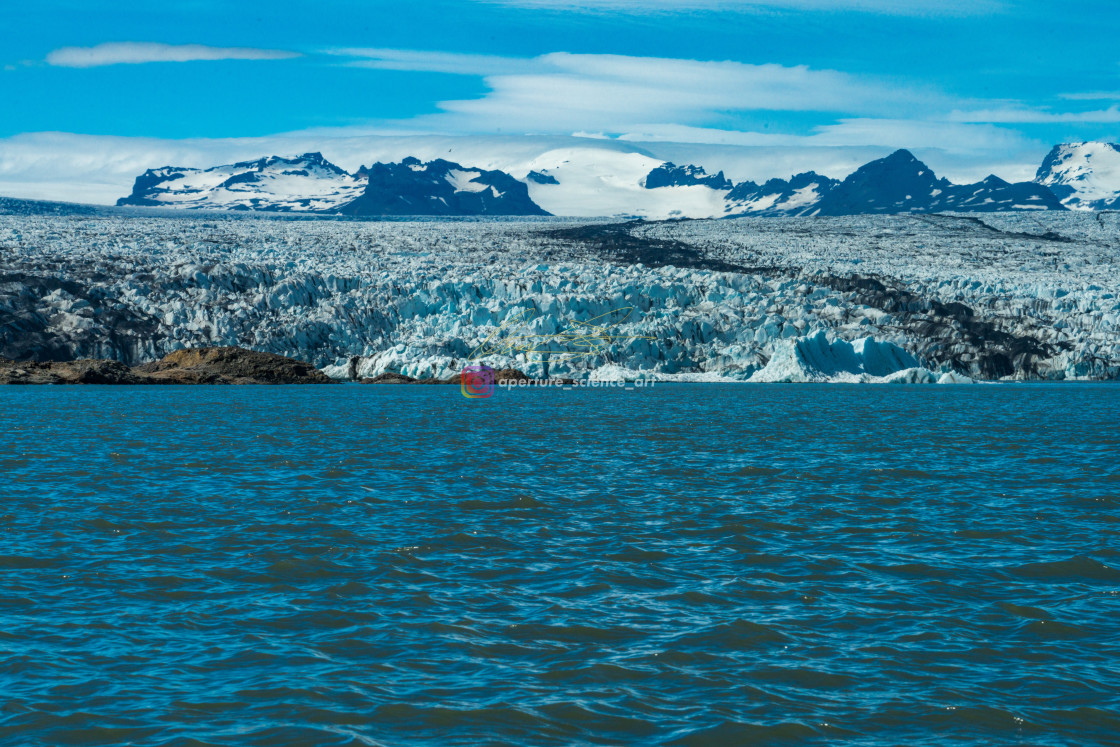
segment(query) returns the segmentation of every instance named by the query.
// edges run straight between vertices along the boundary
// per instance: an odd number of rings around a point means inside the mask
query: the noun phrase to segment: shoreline
[[[373,377],[346,379],[333,379],[309,363],[284,356],[233,347],[181,349],[157,361],[130,367],[118,361],[102,359],[80,359],[72,361],[16,361],[0,358],[0,386],[148,386],[299,385],[462,386],[462,373],[443,378],[417,378],[394,372],[384,372]],[[531,378],[519,369],[507,368],[493,371],[492,389],[644,389],[662,385],[816,385],[1029,384],[1042,385],[1075,384],[1120,384],[1116,379],[1017,379],[976,380],[965,377],[915,380],[904,377],[842,377],[797,381],[757,381],[723,378],[715,380],[658,374],[648,377],[604,379],[561,377],[545,379]]]

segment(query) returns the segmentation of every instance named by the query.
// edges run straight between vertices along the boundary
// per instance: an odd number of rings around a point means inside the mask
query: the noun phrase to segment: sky
[[[549,148],[575,144],[642,150],[660,157],[726,171],[734,179],[784,177],[809,168],[840,178],[862,163],[904,146],[954,181],[976,180],[992,172],[1011,180],[1029,179],[1052,144],[1085,140],[1120,141],[1120,4],[1094,0],[1073,5],[1035,0],[943,0],[935,3],[882,0],[400,0],[241,1],[191,0],[92,2],[84,0],[37,0],[0,9],[0,195],[105,202],[127,193],[136,174],[159,165],[207,166],[266,155],[319,151],[345,168],[413,154],[428,158],[450,151],[467,166],[500,167]]]

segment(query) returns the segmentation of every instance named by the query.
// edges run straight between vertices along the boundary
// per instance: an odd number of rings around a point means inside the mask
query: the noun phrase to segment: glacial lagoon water
[[[1104,385],[846,386],[661,385],[647,390],[498,391],[489,399],[467,400],[454,387],[6,388],[0,392],[0,744],[287,745],[663,744],[1064,745],[1116,744],[1120,715],[1120,387]]]

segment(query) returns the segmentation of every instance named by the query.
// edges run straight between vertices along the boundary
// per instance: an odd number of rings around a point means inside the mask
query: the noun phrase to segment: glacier
[[[555,219],[376,221],[203,213],[135,217],[107,211],[0,215],[0,356],[17,359],[111,358],[135,366],[184,347],[235,345],[307,360],[337,379],[364,378],[389,370],[420,378],[452,376],[503,323],[524,316],[529,334],[553,337],[604,314],[612,324],[611,339],[598,355],[530,355],[514,350],[483,360],[491,366],[517,368],[534,377],[551,376],[716,381],[872,381],[1115,380],[1120,378],[1120,227],[1116,214],[907,215],[612,223]]]

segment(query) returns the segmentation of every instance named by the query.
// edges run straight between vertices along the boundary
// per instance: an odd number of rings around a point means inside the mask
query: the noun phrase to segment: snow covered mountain
[[[1120,209],[1120,144],[1099,142],[1081,142],[1056,145],[1050,152],[1036,173],[1035,182],[1050,188],[1066,206],[1072,209],[1093,210]]]
[[[757,215],[813,215],[822,197],[832,191],[840,182],[812,172],[806,172],[793,176],[790,180],[772,179],[761,185],[748,181],[736,185],[728,192],[726,213],[734,215],[752,214]]]
[[[760,185],[751,181],[734,184],[721,172],[710,176],[701,166],[689,165],[680,166],[637,153],[616,153],[591,148],[550,151],[524,167],[532,199],[553,214],[577,216],[610,215],[655,218],[694,217],[851,215],[884,213],[985,212],[1065,209],[1048,187],[1030,182],[1011,184],[992,175],[976,184],[956,185],[936,176],[932,170],[905,149],[867,164],[842,181],[808,171],[788,179],[772,179]]]
[[[117,201],[117,206],[152,206],[199,209],[324,213],[371,216],[430,215],[452,216],[479,215],[539,216],[548,214],[530,200],[526,185],[503,172],[469,169],[455,163],[438,159],[426,164],[410,157],[398,164],[377,163],[351,174],[324,159],[319,153],[309,153],[293,158],[271,157],[205,169],[170,167],[149,170],[137,178],[131,195]]]
[[[292,158],[272,157],[203,169],[166,166],[158,169],[150,169],[137,178],[131,194],[117,201],[118,206],[152,206],[201,209],[236,210],[262,210],[288,212],[324,212],[334,210],[356,199],[365,188],[365,181],[325,160],[320,153],[308,153]]]
[[[719,175],[709,177],[698,167],[678,167],[642,152],[626,152],[594,147],[577,147],[550,150],[510,171],[515,176],[524,175],[532,200],[550,213],[562,216],[640,217],[650,219],[716,217],[723,215],[725,190],[712,187],[706,180],[723,178]],[[728,187],[729,183],[723,180],[718,187]]]
[[[358,216],[600,216],[656,219],[755,216],[796,216],[955,212],[986,212],[1067,209],[1046,182],[1009,183],[993,175],[976,184],[952,185],[904,149],[864,165],[842,181],[809,171],[784,179],[734,184],[722,171],[712,175],[696,164],[679,166],[644,152],[588,147],[554,149],[503,170],[468,167],[438,158],[426,163],[410,156],[399,163],[376,163],[350,174],[313,152],[294,158],[273,157],[204,169],[165,167],[148,171],[136,179],[132,194],[118,201],[118,205],[344,214]],[[1054,156],[1042,167],[1073,207],[1113,205],[1119,195],[1106,189],[1113,174],[1120,175],[1120,151],[1104,144],[1090,144],[1098,149]]]

